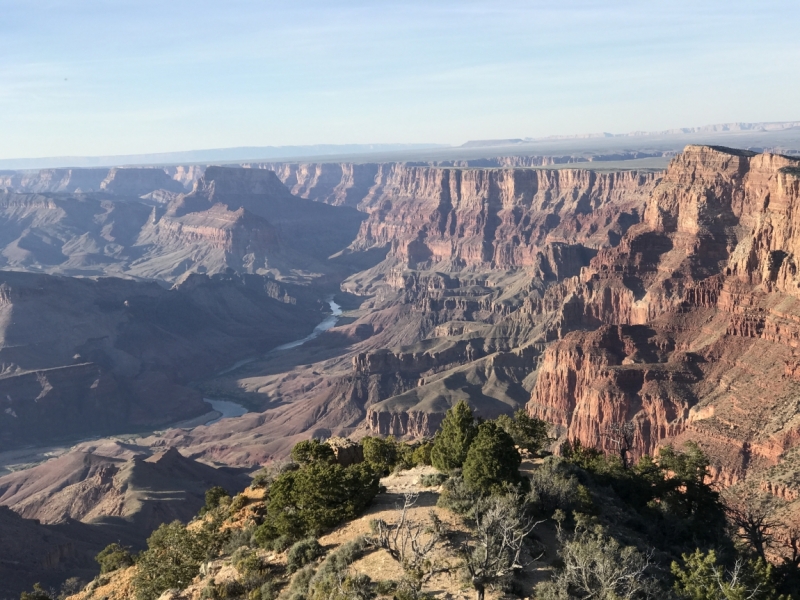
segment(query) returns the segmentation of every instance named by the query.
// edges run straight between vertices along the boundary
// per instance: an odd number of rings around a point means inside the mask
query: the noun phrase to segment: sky
[[[650,131],[715,123],[800,120],[800,4],[797,0],[587,1],[353,0],[167,0],[0,0],[0,158],[129,154],[246,146],[358,143],[463,143],[467,140],[530,137],[598,132]]]

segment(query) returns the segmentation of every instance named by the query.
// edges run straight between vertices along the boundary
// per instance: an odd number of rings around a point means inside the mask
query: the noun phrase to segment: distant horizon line
[[[772,133],[796,129],[800,130],[800,121],[771,121],[767,122],[728,122],[695,127],[675,128],[657,131],[633,131],[626,133],[611,133],[607,132],[535,137],[468,140],[460,145],[432,143],[390,143],[242,146],[162,152],[112,155],[28,157],[0,159],[0,170],[31,170],[47,168],[98,168],[143,165],[176,164],[184,163],[197,164],[205,162],[266,161],[285,162],[308,158],[343,155],[365,156],[381,153],[419,150],[511,148],[545,142],[638,138],[705,134]]]

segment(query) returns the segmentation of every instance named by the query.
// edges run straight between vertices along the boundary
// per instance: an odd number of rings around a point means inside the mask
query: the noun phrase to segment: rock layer
[[[564,338],[547,349],[528,408],[531,413],[557,424],[565,436],[608,448],[612,443],[605,432],[613,422],[633,421],[636,427],[636,454],[651,452],[664,440],[692,438],[729,449],[719,460],[727,466],[726,480],[733,481],[754,465],[773,463],[800,438],[800,414],[794,398],[799,386],[793,370],[800,331],[800,281],[797,274],[797,208],[800,204],[800,161],[786,157],[707,147],[690,147],[673,162],[646,205],[642,223],[631,227],[617,247],[600,250],[578,277],[558,285],[563,300],[557,330]]]

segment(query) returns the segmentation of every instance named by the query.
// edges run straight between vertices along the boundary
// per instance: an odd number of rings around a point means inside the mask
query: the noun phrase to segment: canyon
[[[713,476],[720,486],[753,486],[780,499],[785,515],[800,515],[800,158],[712,146],[688,146],[663,169],[594,169],[611,158],[579,162],[563,157],[499,157],[489,164],[377,163],[257,163],[229,166],[70,170],[0,174],[0,412],[0,451],[63,440],[67,446],[92,436],[48,462],[0,477],[0,503],[49,526],[70,519],[100,527],[123,496],[117,478],[156,463],[177,471],[206,467],[228,477],[285,456],[295,442],[312,437],[388,435],[411,438],[431,437],[451,405],[465,399],[481,419],[522,410],[552,425],[554,451],[566,439],[615,452],[614,425],[632,423],[632,457],[655,453],[663,445],[696,441],[710,457]],[[211,411],[204,398],[234,401],[249,410],[243,416],[174,427]],[[335,326],[298,345],[328,314],[328,299],[343,308]],[[125,518],[159,521],[140,506]],[[47,472],[51,487],[32,485]]]

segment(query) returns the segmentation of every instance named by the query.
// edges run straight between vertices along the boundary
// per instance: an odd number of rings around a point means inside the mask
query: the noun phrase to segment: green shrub
[[[230,500],[230,495],[225,489],[219,486],[215,486],[206,491],[205,496],[205,504],[199,513],[202,515],[217,508],[223,504],[227,504]]]
[[[519,470],[521,460],[510,435],[493,422],[489,421],[479,425],[477,434],[469,449],[463,468],[463,475],[465,482],[475,489],[485,493],[492,493],[499,492],[505,484],[519,484],[522,480]]]
[[[447,411],[446,415],[435,437],[431,451],[431,464],[444,474],[454,469],[461,468],[466,459],[468,450],[476,433],[474,418],[471,410],[464,401],[459,401],[454,407]]]
[[[441,492],[436,506],[450,510],[458,514],[469,516],[471,515],[481,494],[467,484],[461,475],[450,476],[443,484]]]
[[[361,464],[344,467],[337,464],[311,463],[301,469],[285,473],[276,478],[271,487],[266,516],[263,524],[256,530],[255,539],[262,545],[281,536],[297,540],[313,532],[317,532],[337,525],[345,520],[352,519],[364,510],[378,492],[380,480],[367,465]]]
[[[591,471],[598,471],[602,469],[605,461],[602,452],[595,448],[583,446],[578,438],[573,441],[565,440],[560,447],[560,455],[566,460],[584,469]]]
[[[413,452],[412,459],[415,466],[432,466],[431,457],[431,453],[433,446],[433,441],[425,441],[415,448]]]
[[[690,555],[683,554],[683,566],[676,562],[672,563],[672,572],[676,579],[674,590],[680,598],[688,600],[775,600],[786,597],[777,595],[772,566],[762,559],[740,562],[727,569],[718,562],[715,552],[711,550],[705,554],[699,549]]]
[[[61,585],[60,592],[58,596],[58,600],[64,600],[69,597],[80,592],[86,586],[86,582],[78,577],[70,577]]]
[[[398,444],[392,436],[385,439],[376,437],[365,437],[361,442],[363,450],[364,460],[375,472],[382,474],[388,474],[398,461]]]
[[[571,472],[575,467],[556,457],[548,457],[530,476],[530,490],[526,499],[533,512],[539,516],[550,518],[558,508],[568,514],[574,511],[587,512],[592,504],[591,495],[586,487],[580,483],[576,475]]]
[[[259,589],[261,585],[271,578],[271,565],[266,559],[258,555],[256,551],[245,548],[240,548],[231,558],[231,562],[238,572],[240,576],[240,580],[245,588],[249,591]]]
[[[249,547],[252,543],[252,539],[255,529],[253,526],[248,526],[240,529],[228,529],[229,535],[222,548],[222,552],[225,554],[232,554],[241,547]]]
[[[310,564],[296,572],[292,578],[286,595],[288,599],[300,599],[304,600],[308,591],[309,583],[316,573],[316,565]]]
[[[560,534],[561,548],[559,553],[562,560],[561,567],[554,575],[552,581],[537,584],[535,598],[543,600],[569,600],[573,598],[588,598],[645,600],[649,598],[669,598],[669,593],[663,589],[652,573],[649,556],[632,546],[626,546],[609,534],[608,530],[586,516],[576,515],[576,528],[574,536],[564,539]]]
[[[408,444],[403,442],[396,442],[396,450],[397,456],[394,468],[396,472],[413,468],[416,464],[414,457],[415,448]]]
[[[137,563],[137,572],[133,582],[137,600],[155,600],[166,590],[171,588],[184,589],[198,573],[201,563],[206,559],[206,550],[198,540],[196,535],[188,530],[180,522],[176,521],[170,524],[163,524],[147,539],[148,549],[140,554]]]
[[[440,473],[435,473],[431,474],[425,474],[420,477],[420,485],[423,487],[437,487],[441,485],[448,479],[447,475]]]
[[[260,590],[260,600],[276,600],[279,594],[279,590],[276,584],[272,581],[268,581],[261,586]]]
[[[308,583],[308,600],[326,600],[332,598],[338,600],[345,600],[349,597],[372,598],[374,594],[370,580],[364,576],[358,577],[352,577],[347,574],[349,566],[359,558],[369,546],[367,540],[362,537],[346,543],[330,554],[320,566]],[[348,592],[344,597],[340,593],[340,582],[342,591]]]
[[[270,550],[278,553],[282,553],[289,549],[295,542],[295,538],[288,535],[281,535],[274,538],[264,537],[269,535],[271,530],[265,527],[260,527],[255,530],[253,539],[258,545],[267,550]]]
[[[290,549],[287,556],[287,568],[290,574],[309,564],[324,554],[323,548],[315,538],[307,538],[294,544]]]
[[[393,595],[398,588],[398,582],[391,580],[378,580],[375,585],[375,590],[378,595],[385,596]]]
[[[300,442],[294,446],[291,452],[292,459],[301,466],[308,465],[315,463],[332,463],[336,460],[334,451],[330,446],[317,439],[313,439]]]
[[[124,547],[117,543],[112,543],[104,548],[95,558],[101,569],[101,574],[108,573],[122,568],[126,568],[134,564],[133,558],[128,548]]]
[[[20,600],[53,600],[52,595],[42,587],[40,583],[34,583],[32,592],[22,592],[20,596]]]
[[[515,412],[513,417],[506,415],[502,415],[496,419],[496,423],[514,439],[514,444],[528,451],[537,456],[551,440],[548,434],[549,429],[549,425],[543,421],[531,417],[523,410],[519,410]]]
[[[250,500],[248,497],[243,494],[236,494],[231,501],[229,509],[230,509],[231,515],[241,510],[249,504]]]

